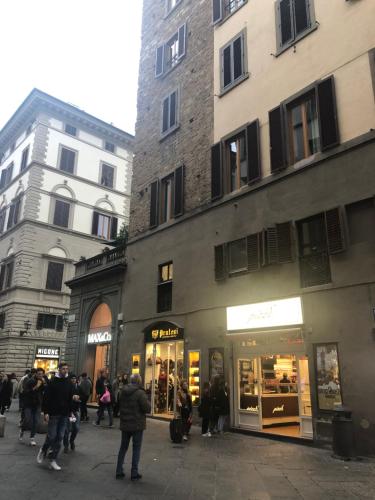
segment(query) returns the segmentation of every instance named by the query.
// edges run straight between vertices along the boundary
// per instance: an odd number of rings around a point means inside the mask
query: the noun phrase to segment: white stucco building
[[[133,152],[133,136],[35,88],[6,124],[0,133],[0,370],[19,373],[38,362],[49,369],[62,357],[67,325],[63,321],[63,313],[69,309],[69,290],[64,283],[74,275],[74,263],[81,258],[98,254],[105,248],[105,244],[116,238],[122,227],[128,224]]]

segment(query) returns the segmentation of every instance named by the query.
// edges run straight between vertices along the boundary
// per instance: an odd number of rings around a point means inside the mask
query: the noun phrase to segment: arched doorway
[[[95,309],[91,317],[87,339],[88,351],[88,359],[91,360],[91,370],[88,368],[88,375],[91,376],[93,383],[93,387],[92,402],[96,401],[95,383],[101,370],[106,369],[109,371],[111,346],[112,336],[111,332],[112,322],[112,314],[109,306],[105,303],[101,303]]]

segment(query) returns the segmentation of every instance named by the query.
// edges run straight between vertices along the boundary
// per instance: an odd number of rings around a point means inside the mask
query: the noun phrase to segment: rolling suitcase
[[[170,433],[170,437],[173,443],[181,443],[182,441],[183,436],[182,431],[182,422],[181,418],[174,418],[170,423],[169,427]]]

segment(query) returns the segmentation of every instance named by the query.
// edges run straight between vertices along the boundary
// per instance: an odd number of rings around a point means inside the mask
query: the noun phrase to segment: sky
[[[35,87],[83,110],[130,133],[134,133],[136,106],[142,0],[0,0],[0,50],[2,67],[0,85],[0,130],[31,91]]]

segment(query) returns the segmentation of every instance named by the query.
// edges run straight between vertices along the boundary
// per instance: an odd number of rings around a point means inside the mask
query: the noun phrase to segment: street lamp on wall
[[[69,311],[67,310],[63,313],[62,317],[63,315],[63,321],[65,326],[67,326],[69,322]]]
[[[27,333],[30,329],[32,325],[31,321],[29,320],[28,320],[24,322],[24,326],[25,330],[20,330],[20,336],[22,336],[26,334],[27,334]]]

